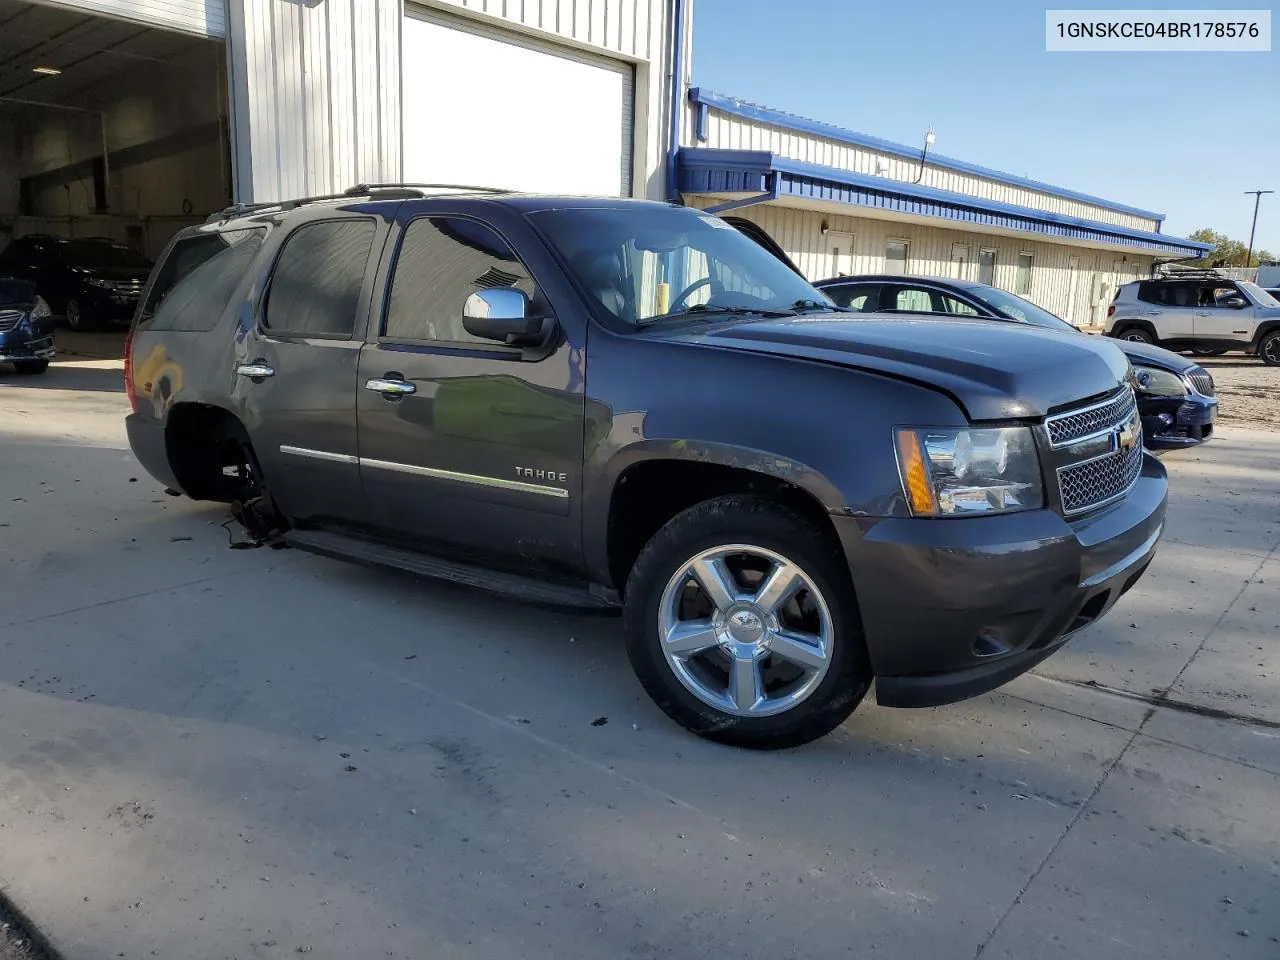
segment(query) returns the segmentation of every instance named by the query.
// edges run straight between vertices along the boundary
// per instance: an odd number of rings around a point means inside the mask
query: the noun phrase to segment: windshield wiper
[[[811,299],[801,299],[794,302],[790,312],[794,314],[800,314],[817,311],[826,312],[836,312],[839,308],[829,303],[824,302]]]
[[[700,319],[705,317],[729,315],[746,316],[758,316],[772,318],[791,316],[793,312],[763,309],[752,307],[734,307],[719,305],[697,304],[684,311],[645,318],[637,322],[637,326],[643,326],[657,322],[687,319]]]

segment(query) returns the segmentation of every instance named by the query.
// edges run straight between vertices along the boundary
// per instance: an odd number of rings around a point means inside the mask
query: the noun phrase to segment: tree
[[[1278,259],[1267,250],[1255,250],[1251,259],[1246,263],[1248,249],[1244,243],[1230,238],[1209,228],[1200,228],[1189,235],[1189,239],[1211,244],[1214,248],[1205,255],[1210,266],[1223,267],[1257,266],[1260,262]]]

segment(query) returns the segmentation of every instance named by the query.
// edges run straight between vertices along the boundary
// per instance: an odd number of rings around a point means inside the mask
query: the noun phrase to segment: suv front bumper
[[[1168,485],[1164,466],[1148,453],[1139,480],[1122,501],[1094,515],[1070,522],[1049,509],[1002,516],[941,519],[898,519],[834,518],[854,580],[868,649],[876,678],[877,701],[885,706],[934,706],[965,699],[998,687],[1050,656],[1075,632],[1100,618],[1145,573],[1163,529]]]

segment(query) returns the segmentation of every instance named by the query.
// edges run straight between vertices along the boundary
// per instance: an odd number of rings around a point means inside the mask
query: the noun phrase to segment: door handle
[[[368,380],[365,385],[366,389],[379,393],[388,399],[397,399],[402,396],[416,393],[416,385],[402,379],[384,378],[374,378]]]
[[[1209,311],[1197,311],[1194,315],[1202,317],[1207,317],[1211,315]]]
[[[236,370],[237,376],[246,377],[255,380],[260,380],[265,378],[274,376],[275,372],[274,368],[262,360],[256,360],[250,363],[237,364]]]

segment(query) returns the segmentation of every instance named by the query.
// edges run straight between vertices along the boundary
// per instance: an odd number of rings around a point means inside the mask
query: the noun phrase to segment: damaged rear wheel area
[[[266,479],[246,429],[238,419],[221,408],[198,405],[184,405],[171,412],[166,431],[166,445],[171,468],[183,491],[193,499],[228,503],[232,520],[244,529],[251,540],[232,545],[244,548],[274,542],[287,527],[286,521],[274,505]]]

